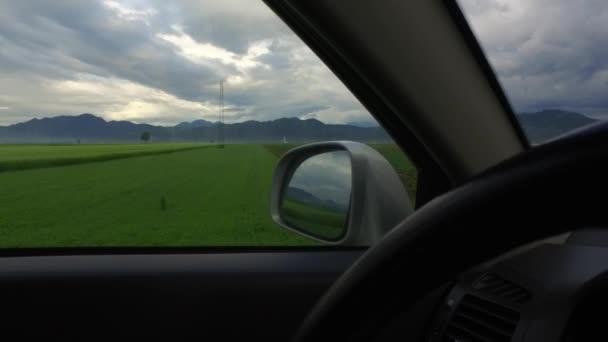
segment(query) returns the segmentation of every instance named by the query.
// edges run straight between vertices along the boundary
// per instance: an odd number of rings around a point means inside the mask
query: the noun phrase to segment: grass
[[[118,144],[62,145],[0,145],[0,172],[7,171],[12,171],[80,164],[149,155],[168,153],[193,149],[211,146],[202,144]]]
[[[294,148],[302,145],[303,144],[295,143],[289,143],[285,144],[267,144],[263,146],[272,154],[276,157],[278,158],[282,157],[285,153]]]
[[[295,227],[316,236],[322,237],[331,240],[338,240],[343,234],[346,228],[347,214],[320,207],[294,201],[285,200],[282,209],[286,222]]]
[[[281,228],[272,221],[269,212],[269,192],[276,157],[259,145],[230,145],[223,149],[211,148],[78,165],[0,173],[0,247],[119,246],[174,246],[255,245],[309,245],[313,242]]]
[[[197,144],[134,144],[130,145],[0,145],[0,203],[0,248],[39,247],[166,246],[281,246],[312,245],[317,243],[283,229],[271,220],[269,207],[269,194],[274,167],[279,156],[294,145],[285,144],[269,145],[228,145],[223,149]],[[412,169],[411,164],[388,146],[379,148],[398,170],[406,172]]]

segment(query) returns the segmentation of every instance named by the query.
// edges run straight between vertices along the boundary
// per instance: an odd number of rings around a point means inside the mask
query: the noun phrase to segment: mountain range
[[[285,195],[287,199],[304,204],[306,204],[322,208],[330,209],[339,212],[346,212],[348,209],[348,204],[340,204],[333,200],[329,199],[322,199],[303,189],[297,187],[289,186],[287,190]]]
[[[581,127],[597,122],[598,120],[579,113],[552,109],[535,112],[522,113],[517,116],[521,126],[532,143],[539,143],[556,137]]]
[[[150,132],[153,141],[196,141],[211,142],[216,140],[218,135],[218,123],[204,120],[197,120],[190,122],[183,122],[171,127],[135,123],[128,121],[108,121],[94,115],[87,113],[75,116],[60,116],[31,120],[7,126],[0,126],[0,143],[56,143],[80,141],[84,143],[93,142],[136,142],[144,131]],[[223,125],[226,142],[276,142],[286,140],[290,142],[300,142],[326,140],[353,140],[365,142],[387,142],[392,141],[384,130],[379,126],[366,127],[356,124],[327,124],[315,119],[282,118],[270,121],[248,121]],[[598,121],[579,113],[557,110],[543,110],[538,112],[522,113],[516,116],[531,142],[535,144]]]
[[[137,142],[144,131],[150,132],[153,141],[167,142],[172,141],[194,142],[198,141],[211,142],[217,139],[218,133],[218,123],[204,120],[197,120],[190,122],[184,122],[172,127],[133,123],[128,121],[107,121],[94,115],[86,113],[76,116],[61,116],[39,119],[34,119],[8,126],[0,127],[0,142],[9,143],[54,143],[79,141],[84,143],[93,142]],[[290,142],[301,142],[323,140],[354,140],[368,142],[387,142],[391,140],[383,129],[379,127],[361,127],[352,125],[332,124],[327,124],[314,119],[282,118],[277,120],[267,121],[248,121],[223,125],[226,142],[274,142],[286,140]]]

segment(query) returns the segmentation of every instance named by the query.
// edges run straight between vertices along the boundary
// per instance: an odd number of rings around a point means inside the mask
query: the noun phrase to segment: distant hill
[[[379,126],[377,122],[369,121],[353,121],[346,123],[348,125],[362,127],[377,127]]]
[[[147,124],[138,124],[127,121],[107,121],[94,115],[86,113],[76,116],[61,116],[31,120],[4,127],[0,126],[0,142],[11,143],[55,143],[80,141],[84,143],[91,142],[136,142],[144,131],[150,132],[152,136],[152,141],[198,141],[209,142],[217,140],[218,133],[217,124],[209,121],[199,120],[181,123],[173,127],[156,126]],[[249,121],[224,125],[224,129],[226,142],[277,142],[286,139],[290,142],[302,142],[318,140],[355,140],[369,142],[385,142],[391,140],[381,127],[360,127],[349,125],[326,124],[314,119],[302,120],[295,118],[283,118],[271,121]]]
[[[4,127],[0,131],[0,142],[73,142],[77,140],[84,142],[107,142],[136,141],[144,131],[149,131],[153,137],[161,140],[169,138],[169,133],[166,127],[162,127],[145,124],[137,124],[127,121],[107,121],[92,114],[86,113],[76,116],[61,116],[39,119],[34,119],[24,122]]]
[[[217,125],[217,122],[213,122],[201,119],[197,120],[195,120],[191,122],[182,122],[175,126],[176,129],[188,129],[202,127],[208,127]]]
[[[211,142],[217,140],[218,133],[217,122],[202,120],[181,123],[172,127],[138,124],[127,121],[108,121],[88,113],[75,116],[60,116],[31,120],[4,127],[0,125],[0,143],[59,143],[80,141],[84,143],[91,142],[137,142],[144,131],[150,131],[153,141]],[[360,123],[346,124],[327,124],[315,119],[282,118],[270,121],[249,121],[224,125],[226,142],[282,142],[284,137],[288,142],[301,142],[325,140],[353,140],[365,142],[387,142],[391,140],[383,129],[377,126],[367,127]],[[544,110],[539,112],[523,113],[517,115],[524,130],[533,143],[538,143],[598,121],[579,113],[557,110]]]
[[[324,208],[340,211],[344,211],[348,209],[348,205],[341,205],[333,200],[327,199],[321,199],[307,191],[297,187],[291,186],[287,188],[286,197],[291,200],[305,204],[308,204]]]
[[[240,123],[228,124],[224,126],[226,141],[244,142],[282,141],[284,136],[290,142],[329,140],[355,140],[369,142],[385,142],[391,140],[381,127],[360,127],[348,125],[326,124],[320,121],[313,119],[302,120],[295,118],[282,118],[271,121],[248,121]],[[189,140],[196,140],[196,136],[216,138],[217,134],[217,127],[212,127],[199,127],[183,132],[182,137]]]
[[[523,113],[517,115],[521,125],[529,138],[534,143],[539,143],[566,133],[578,128],[597,122],[598,120],[591,118],[579,113],[550,109],[537,112]]]

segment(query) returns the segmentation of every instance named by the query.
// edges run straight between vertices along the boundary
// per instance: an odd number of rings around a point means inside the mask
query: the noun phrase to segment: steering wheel
[[[603,201],[595,200],[608,195],[608,124],[601,123],[537,147],[503,162],[455,189],[431,201],[407,218],[371,248],[334,283],[309,314],[295,336],[295,341],[370,341],[393,318],[413,305],[424,296],[467,270],[524,244],[565,232],[608,223],[607,207]]]

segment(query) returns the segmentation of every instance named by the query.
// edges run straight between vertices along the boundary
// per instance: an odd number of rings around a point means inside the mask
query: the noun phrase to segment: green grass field
[[[342,213],[318,206],[314,206],[296,201],[284,200],[282,210],[286,221],[290,226],[301,229],[316,236],[325,238],[333,241],[338,240],[344,234],[347,221],[347,216],[345,212]]]
[[[209,147],[202,144],[185,144],[100,144],[82,145],[78,144],[70,145],[4,145],[0,144],[0,172],[70,165],[99,161],[127,158],[137,156],[160,154],[206,147]]]
[[[277,150],[288,148],[283,145],[227,145],[225,149],[193,144],[136,144],[132,145],[0,145],[0,248],[28,247],[135,246],[229,246],[308,245],[316,243],[281,228],[271,220],[269,212],[269,194],[272,175],[278,157]],[[387,158],[391,159],[390,153],[391,147],[386,147]]]

